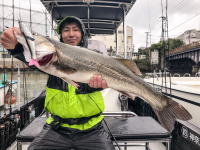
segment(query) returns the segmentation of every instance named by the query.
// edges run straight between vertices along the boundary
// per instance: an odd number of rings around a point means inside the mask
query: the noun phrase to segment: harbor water
[[[47,81],[48,75],[36,70],[33,70],[23,71],[21,69],[20,74],[20,90],[18,89],[15,90],[15,97],[17,93],[17,91],[20,91],[20,103],[26,103],[27,100],[38,96],[41,92],[41,91],[45,90],[46,83]],[[13,71],[12,80],[15,81],[19,82],[18,79],[17,71]],[[7,79],[9,82],[11,79],[11,71],[6,71]],[[3,74],[2,70],[1,73],[2,74]]]

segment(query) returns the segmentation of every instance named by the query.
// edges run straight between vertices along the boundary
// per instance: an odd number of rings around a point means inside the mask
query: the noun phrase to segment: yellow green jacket
[[[104,108],[104,103],[102,95],[100,91],[101,89],[90,88],[87,84],[79,83],[80,86],[79,89],[76,89],[72,86],[66,83],[60,79],[54,76],[49,76],[46,89],[45,109],[52,114],[58,116],[62,118],[77,118],[88,117],[93,116],[102,112],[103,112]],[[85,130],[90,128],[102,121],[103,117],[104,116],[100,115],[99,116],[91,118],[87,123],[81,124],[76,124],[72,125],[66,124],[61,124],[62,127],[67,127],[81,130]],[[47,120],[47,123],[50,124],[54,119],[50,116]]]

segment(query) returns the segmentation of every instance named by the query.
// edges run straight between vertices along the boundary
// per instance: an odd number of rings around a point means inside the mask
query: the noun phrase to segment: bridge
[[[186,45],[180,47],[169,51],[169,52],[166,56],[166,62],[167,60],[168,67],[172,72],[187,73],[195,73],[200,72],[200,41],[196,42],[194,42],[190,44]]]

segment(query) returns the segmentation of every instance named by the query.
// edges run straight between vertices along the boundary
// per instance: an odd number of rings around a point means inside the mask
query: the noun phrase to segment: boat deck
[[[200,119],[199,115],[200,109],[200,77],[172,77],[171,80],[171,87],[172,91],[171,95],[176,97],[172,97],[172,99],[183,105],[191,114],[193,118],[192,119],[187,122],[189,122],[196,126],[200,128]],[[158,77],[160,78],[149,78],[144,80],[156,88],[159,88],[160,90],[162,83],[162,78]],[[167,76],[166,87],[167,85],[167,90],[163,87],[162,92],[170,94],[168,93],[170,93],[169,86],[170,88],[169,79]],[[163,81],[163,86],[166,86],[165,85],[165,81]],[[154,82],[154,86],[153,84]]]

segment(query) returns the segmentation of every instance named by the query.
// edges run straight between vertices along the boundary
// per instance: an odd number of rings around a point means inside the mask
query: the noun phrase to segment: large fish
[[[189,112],[182,106],[168,97],[164,95],[157,91],[148,84],[140,77],[136,74],[140,74],[137,68],[130,70],[127,63],[118,59],[113,58],[108,56],[104,56],[100,54],[87,49],[76,46],[73,46],[62,43],[47,37],[45,37],[38,35],[34,35],[30,37],[23,36],[28,35],[30,36],[30,31],[20,22],[20,27],[22,32],[29,32],[27,33],[19,34],[15,33],[18,42],[22,44],[24,48],[24,52],[27,51],[26,55],[29,53],[29,56],[24,56],[28,58],[30,57],[34,59],[27,59],[30,63],[35,61],[35,66],[39,69],[47,73],[61,78],[68,83],[78,88],[77,82],[88,83],[91,78],[95,73],[101,75],[104,80],[106,80],[108,87],[119,91],[125,93],[131,97],[139,96],[151,105],[157,116],[161,124],[167,129],[171,131],[174,125],[175,119],[188,120],[192,118]],[[35,44],[34,46],[27,46],[28,43]],[[30,47],[35,47],[35,50],[31,50]],[[27,40],[31,40],[35,42],[26,42]],[[35,58],[31,57],[35,55]],[[34,51],[36,53],[33,55]]]

